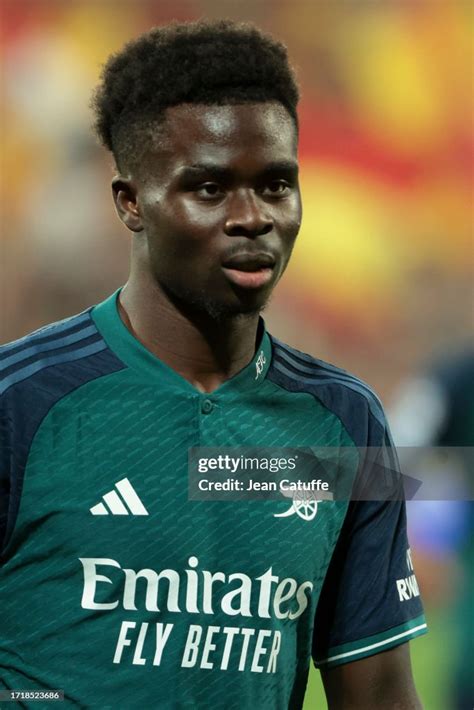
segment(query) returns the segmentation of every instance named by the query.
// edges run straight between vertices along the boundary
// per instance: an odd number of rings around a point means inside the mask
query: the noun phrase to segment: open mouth
[[[275,265],[275,259],[271,255],[262,253],[254,254],[245,253],[236,255],[227,261],[223,263],[222,268],[227,278],[236,285],[245,288],[259,288],[267,284],[272,278]]]

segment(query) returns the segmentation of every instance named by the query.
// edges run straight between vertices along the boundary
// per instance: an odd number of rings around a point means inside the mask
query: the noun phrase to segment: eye
[[[267,196],[275,196],[279,197],[286,196],[292,187],[286,180],[281,179],[277,180],[273,180],[263,187],[262,193]]]
[[[210,199],[218,197],[222,195],[222,190],[219,184],[211,182],[207,182],[200,185],[196,188],[196,192],[198,196],[204,199]]]

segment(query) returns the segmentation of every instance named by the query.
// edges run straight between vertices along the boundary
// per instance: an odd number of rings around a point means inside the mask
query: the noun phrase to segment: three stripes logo
[[[102,501],[90,508],[91,515],[126,515],[147,516],[149,514],[132,485],[128,478],[124,478],[115,484],[114,489],[103,496]]]

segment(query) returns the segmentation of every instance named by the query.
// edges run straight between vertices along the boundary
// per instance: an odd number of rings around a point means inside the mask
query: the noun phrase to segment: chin
[[[179,295],[165,288],[168,296],[173,302],[176,307],[184,313],[190,316],[195,315],[205,315],[215,320],[224,320],[238,316],[248,316],[260,313],[266,306],[269,300],[271,294],[267,289],[266,293],[243,293],[241,294],[233,293],[230,298],[221,298],[215,297],[203,290],[197,293],[189,291],[181,291]]]
[[[213,300],[208,297],[200,299],[194,299],[191,305],[195,310],[199,311],[216,320],[224,320],[235,317],[242,316],[249,316],[259,314],[266,306],[268,299],[258,298],[233,300],[233,302]]]
[[[226,304],[212,303],[203,304],[203,310],[212,318],[219,320],[223,320],[238,316],[248,316],[258,314],[265,307],[266,303],[248,303]]]

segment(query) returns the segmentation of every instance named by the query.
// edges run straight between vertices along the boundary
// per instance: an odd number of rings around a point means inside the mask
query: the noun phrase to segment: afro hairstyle
[[[294,73],[289,63],[286,47],[250,23],[238,23],[226,20],[177,23],[156,27],[129,42],[117,53],[110,56],[102,71],[101,80],[92,97],[91,106],[95,116],[94,129],[101,143],[111,152],[120,171],[131,169],[153,140],[157,127],[163,121],[166,108],[185,103],[212,105],[277,101],[285,107],[297,126],[297,107],[299,93]]]

